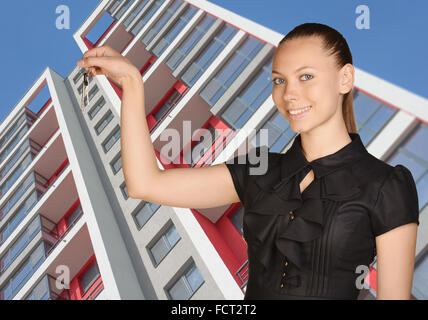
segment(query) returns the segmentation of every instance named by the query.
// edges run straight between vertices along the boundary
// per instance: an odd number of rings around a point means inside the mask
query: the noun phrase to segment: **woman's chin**
[[[309,131],[311,128],[307,124],[303,123],[296,123],[296,121],[291,121],[289,122],[291,130],[295,132],[296,133],[301,133]]]

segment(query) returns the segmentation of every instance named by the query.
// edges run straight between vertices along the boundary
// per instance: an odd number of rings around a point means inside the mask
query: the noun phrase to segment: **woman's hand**
[[[85,52],[81,60],[78,61],[77,65],[85,69],[91,77],[98,75],[104,75],[110,78],[121,86],[123,87],[125,81],[130,78],[137,75],[141,77],[138,69],[126,58],[109,46],[106,45],[94,48]]]

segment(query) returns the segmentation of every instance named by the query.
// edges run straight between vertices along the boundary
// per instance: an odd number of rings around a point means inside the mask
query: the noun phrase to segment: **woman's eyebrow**
[[[296,73],[303,69],[308,68],[316,69],[314,67],[310,66],[303,66],[299,68],[294,71]],[[281,73],[275,70],[272,70],[272,73],[282,74]]]

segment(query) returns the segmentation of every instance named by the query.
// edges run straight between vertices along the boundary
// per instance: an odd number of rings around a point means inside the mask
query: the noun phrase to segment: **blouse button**
[[[283,288],[284,286],[284,284],[282,282],[280,285],[280,288]]]
[[[286,261],[285,260],[284,264],[287,268],[288,265],[288,262]]]
[[[294,219],[294,215],[290,215],[289,220],[293,220]]]
[[[285,277],[286,275],[285,271],[282,275],[282,277]]]

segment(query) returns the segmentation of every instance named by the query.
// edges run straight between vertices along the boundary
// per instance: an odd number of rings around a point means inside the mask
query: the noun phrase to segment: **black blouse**
[[[273,153],[265,146],[254,148],[244,155],[240,155],[226,162],[237,193],[244,207],[243,234],[248,246],[248,281],[244,299],[357,299],[360,292],[356,284],[357,277],[361,277],[361,271],[356,272],[359,265],[370,266],[376,254],[376,237],[396,227],[413,222],[419,223],[419,214],[417,190],[411,172],[404,166],[399,164],[394,167],[372,156],[366,149],[357,133],[349,133],[352,141],[337,152],[308,162],[301,149],[301,135],[297,135],[291,147],[284,153]],[[315,178],[301,193],[299,184],[312,168]],[[263,160],[268,165],[263,175],[256,171],[263,169]],[[260,162],[254,164],[256,157],[261,157]]]

